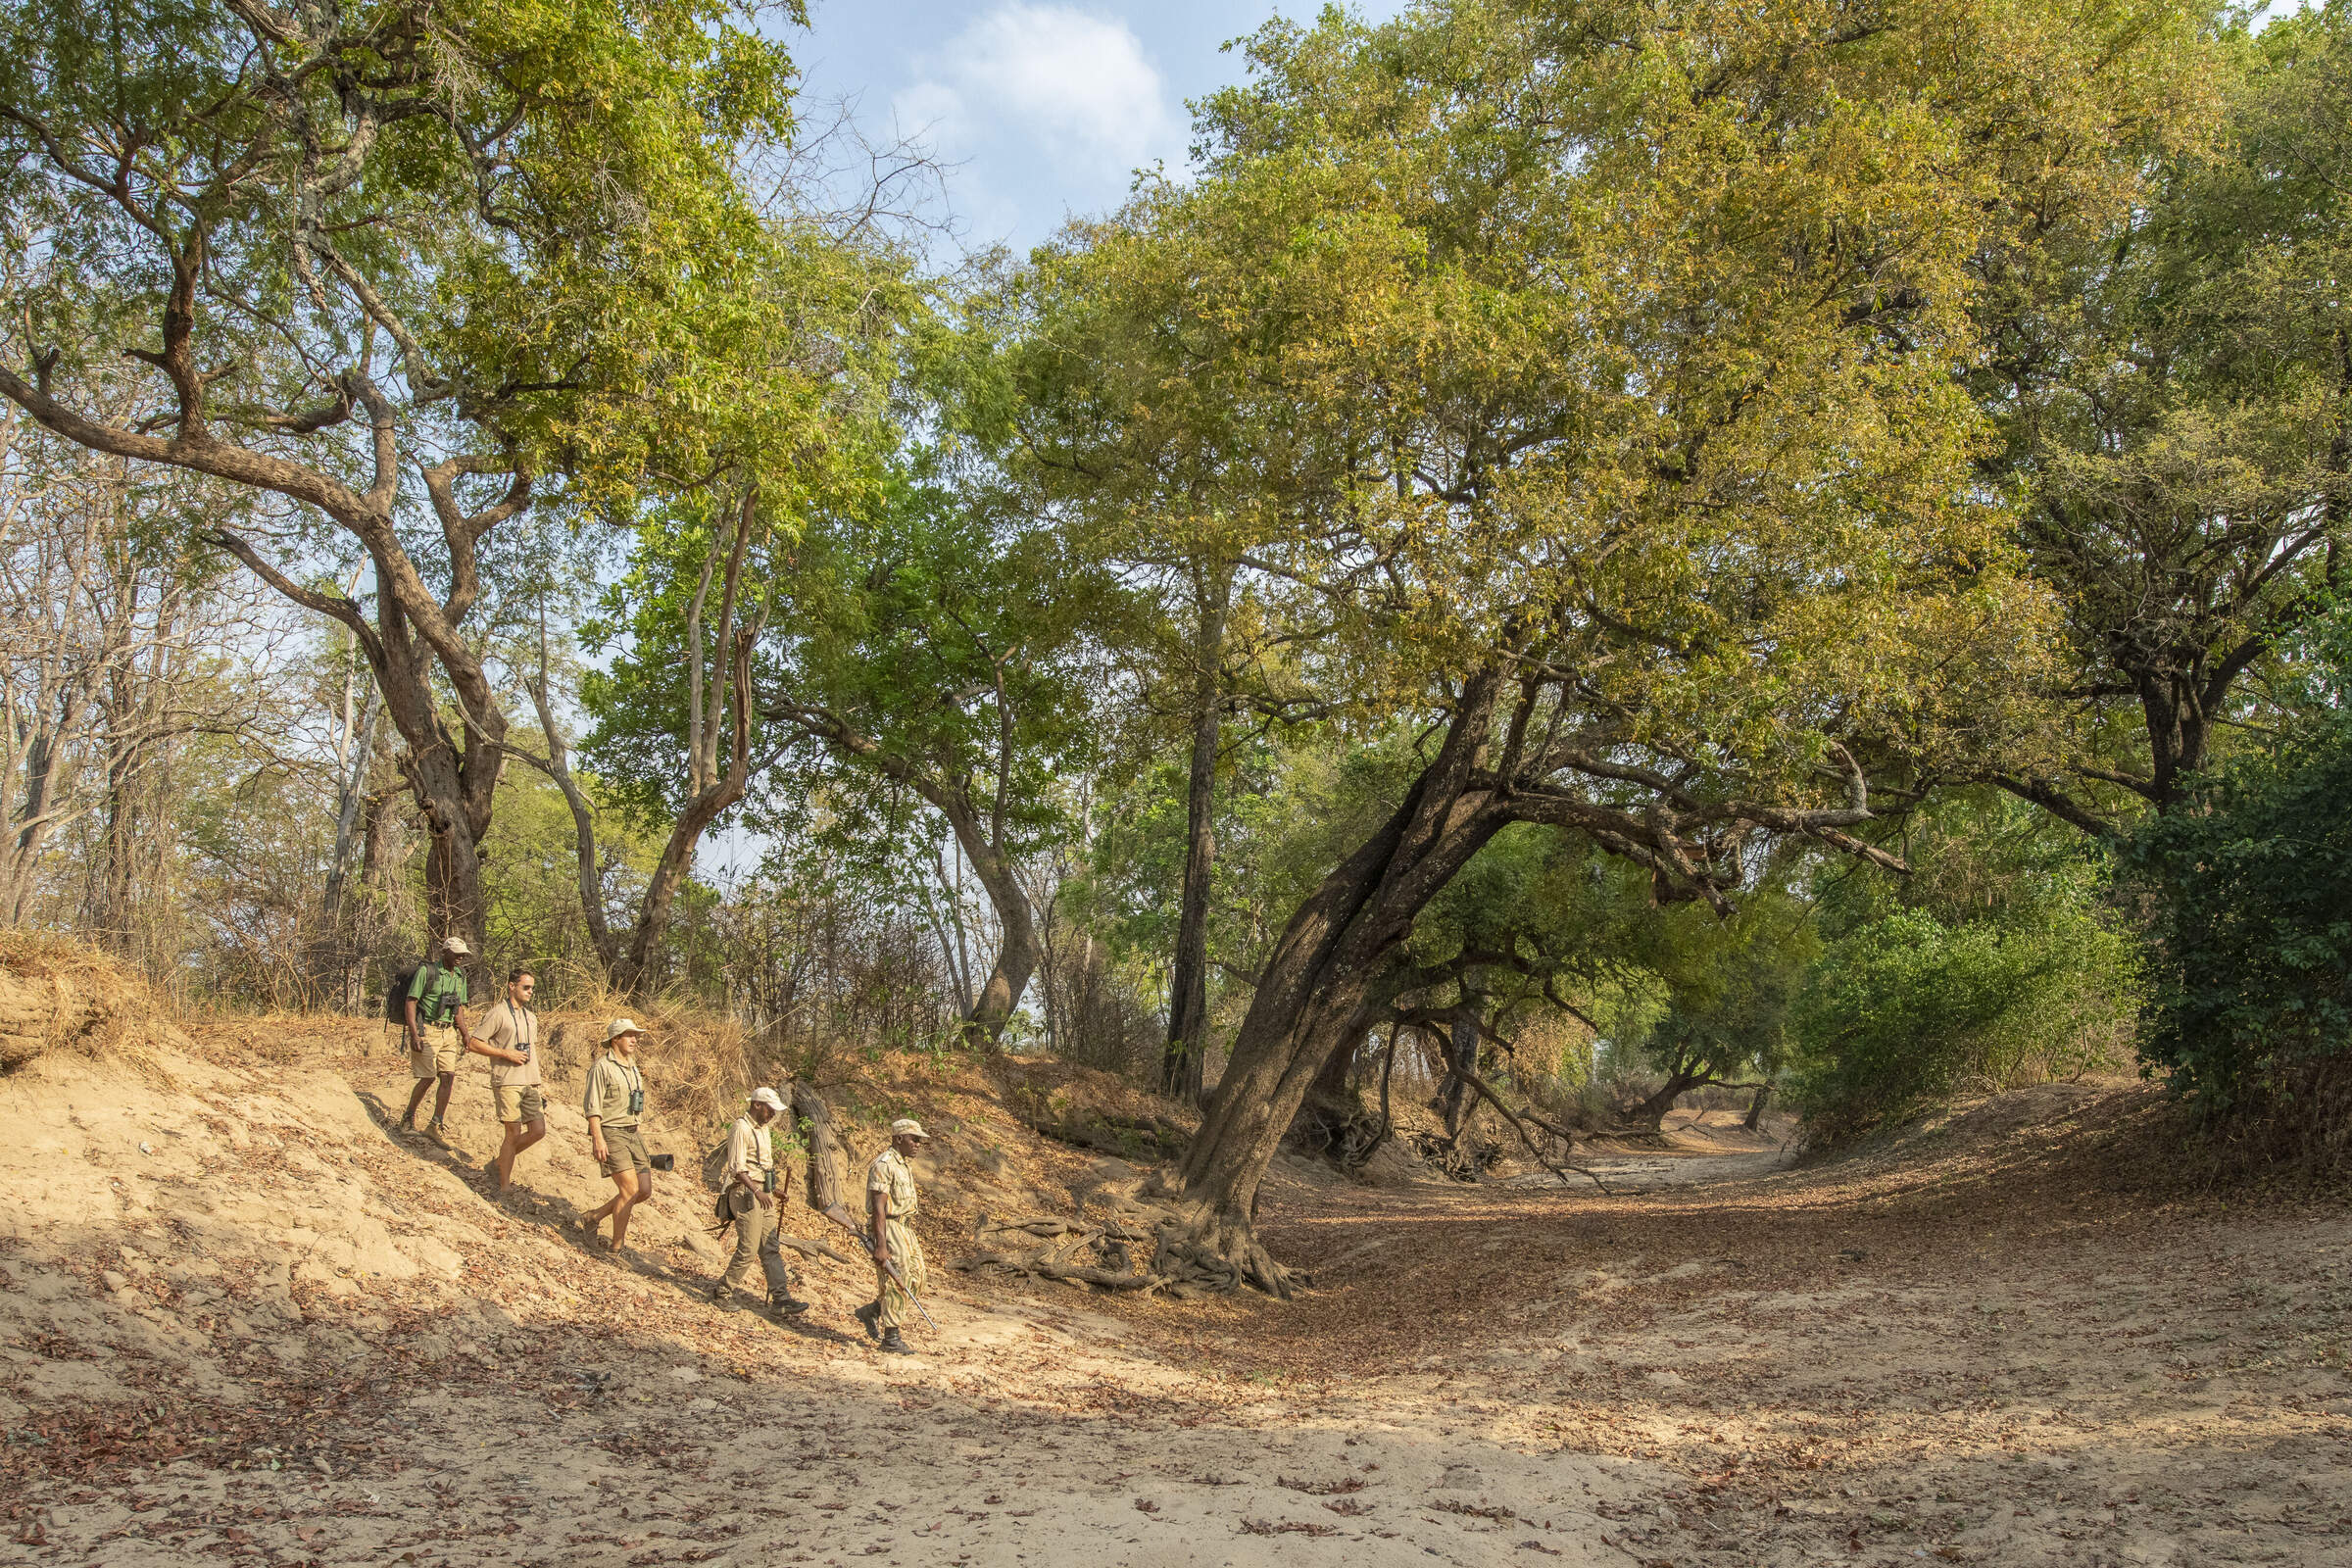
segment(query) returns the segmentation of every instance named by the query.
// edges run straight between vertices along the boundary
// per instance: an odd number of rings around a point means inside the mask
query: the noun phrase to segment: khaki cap
[[[754,1090],[749,1098],[751,1103],[765,1106],[780,1114],[786,1107],[775,1090],[767,1087],[760,1087]]]
[[[454,935],[443,937],[440,945],[442,950],[462,956],[471,956],[472,951],[469,945],[464,938]]]
[[[899,1118],[890,1123],[890,1132],[893,1137],[906,1136],[928,1141],[930,1137],[924,1130],[919,1122],[912,1118]]]
[[[640,1034],[644,1032],[633,1019],[623,1016],[612,1019],[609,1025],[605,1039],[608,1044],[624,1034]]]

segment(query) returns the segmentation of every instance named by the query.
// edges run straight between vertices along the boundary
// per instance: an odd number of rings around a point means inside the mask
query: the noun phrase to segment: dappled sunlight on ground
[[[2151,1193],[2143,1171],[2153,1103],[2132,1088],[2058,1086],[1993,1102],[1853,1158],[1792,1166],[1781,1139],[1709,1125],[1589,1155],[1613,1193],[1552,1179],[1362,1188],[1313,1164],[1279,1164],[1261,1217],[1270,1244],[1316,1276],[1298,1301],[1137,1299],[946,1269],[966,1211],[943,1200],[930,1229],[939,1326],[906,1361],[879,1357],[850,1315],[870,1278],[848,1260],[804,1259],[811,1314],[791,1327],[708,1303],[719,1250],[698,1226],[707,1198],[677,1184],[643,1216],[625,1257],[584,1248],[568,1218],[604,1196],[567,1106],[502,1204],[479,1173],[493,1138],[478,1082],[460,1082],[455,1153],[401,1139],[386,1125],[406,1097],[399,1061],[320,1044],[261,1062],[167,1052],[140,1068],[50,1060],[0,1082],[0,1165],[21,1202],[0,1223],[0,1391],[12,1562],[532,1562],[1460,1563],[2352,1563],[2352,1389],[2343,1373],[2352,1233],[2340,1206]],[[1094,1159],[979,1117],[973,1082],[893,1080],[890,1097],[956,1096],[974,1135],[936,1176],[947,1190],[1074,1203]]]

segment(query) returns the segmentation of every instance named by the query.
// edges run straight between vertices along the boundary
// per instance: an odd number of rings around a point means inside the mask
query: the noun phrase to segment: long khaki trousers
[[[789,1295],[790,1276],[781,1254],[776,1208],[760,1205],[747,1193],[739,1200],[730,1199],[730,1205],[734,1210],[735,1250],[714,1294],[722,1300],[744,1284],[757,1258],[771,1298]]]
[[[919,1295],[927,1291],[927,1268],[920,1243],[906,1223],[894,1218],[887,1221],[887,1234],[893,1259],[903,1270],[909,1286]],[[885,1331],[912,1321],[916,1315],[914,1308],[898,1286],[876,1263],[879,1309],[876,1327]]]

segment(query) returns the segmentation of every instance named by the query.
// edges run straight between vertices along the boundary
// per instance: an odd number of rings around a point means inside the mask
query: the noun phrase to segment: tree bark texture
[[[1702,1071],[1696,1072],[1677,1069],[1669,1072],[1659,1088],[1626,1112],[1627,1123],[1653,1133],[1662,1132],[1663,1117],[1671,1111],[1682,1095],[1715,1082],[1711,1076]]]
[[[798,1081],[792,1086],[791,1097],[795,1116],[807,1130],[808,1149],[808,1168],[810,1207],[820,1213],[844,1201],[849,1189],[847,1157],[836,1133],[829,1104],[811,1085]]]

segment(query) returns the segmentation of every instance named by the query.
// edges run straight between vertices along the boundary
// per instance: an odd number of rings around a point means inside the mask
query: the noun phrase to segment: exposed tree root
[[[1441,1132],[1415,1131],[1404,1135],[1402,1140],[1428,1166],[1452,1180],[1474,1184],[1484,1178],[1487,1171],[1501,1159],[1503,1147],[1491,1141],[1448,1136]]]
[[[1363,1166],[1392,1132],[1386,1115],[1371,1112],[1348,1100],[1310,1099],[1295,1121],[1286,1142],[1303,1155],[1328,1157],[1352,1170]]]
[[[1160,1275],[1114,1272],[1104,1268],[1075,1265],[1055,1265],[1033,1253],[986,1252],[971,1255],[956,1261],[954,1267],[967,1271],[987,1267],[1002,1267],[1040,1277],[1075,1284],[1083,1284],[1112,1291],[1139,1291],[1147,1294],[1168,1287],[1172,1282]]]

